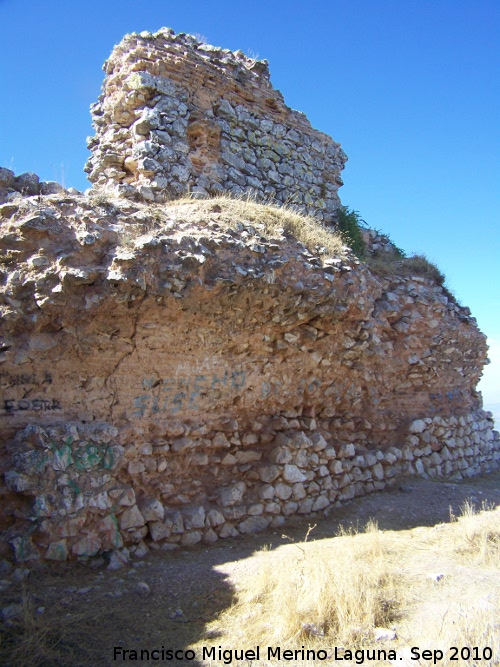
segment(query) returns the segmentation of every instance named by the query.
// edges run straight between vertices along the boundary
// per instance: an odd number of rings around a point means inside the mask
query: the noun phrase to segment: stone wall
[[[19,432],[10,447],[15,468],[5,473],[9,489],[34,497],[28,529],[10,539],[17,561],[38,560],[42,554],[46,559],[88,558],[125,547],[125,558],[131,553],[144,554],[151,545],[192,545],[202,541],[206,543],[282,526],[290,515],[311,515],[368,493],[383,489],[406,474],[435,478],[461,479],[494,469],[500,460],[499,442],[492,430],[492,420],[479,410],[460,417],[437,417],[411,422],[400,446],[370,449],[353,443],[339,444],[333,433],[308,420],[264,417],[258,431],[241,433],[236,422],[226,424],[212,438],[176,437],[162,444],[140,443],[130,455],[117,443],[118,430],[108,424],[67,423],[46,428],[29,426]]]
[[[65,192],[74,193],[78,193],[73,187],[67,190],[55,181],[41,181],[36,173],[28,172],[15,176],[14,172],[8,169],[0,167],[0,205],[19,198],[19,196],[36,196],[53,194]]]
[[[105,66],[106,77],[99,102],[91,108],[96,135],[88,141],[92,154],[86,168],[92,183],[113,193],[143,200],[161,202],[188,192],[205,194],[217,192],[250,193],[258,198],[293,203],[303,210],[330,224],[340,203],[337,192],[342,183],[340,175],[347,158],[340,145],[324,134],[313,129],[304,115],[285,106],[282,95],[270,83],[267,62],[246,57],[241,51],[234,52],[202,43],[192,36],[163,29],[156,33],[129,34],[115,48]]]
[[[440,286],[420,275],[375,275],[344,248],[334,256],[318,245],[306,247],[288,231],[286,216],[269,232],[264,208],[221,200],[195,201],[158,206],[104,196],[66,194],[19,198],[0,206],[2,266],[0,294],[2,312],[0,458],[4,479],[0,518],[5,548],[14,549],[17,560],[83,558],[118,550],[121,559],[156,547],[212,541],[281,525],[290,516],[323,512],[353,497],[383,488],[406,473],[456,479],[496,468],[500,454],[500,441],[475,389],[486,359],[486,341],[468,310],[458,305]]]
[[[303,115],[286,107],[280,93],[271,87],[267,63],[198,42],[194,37],[165,30],[126,36],[107,61],[103,94],[92,110],[96,136],[90,140],[89,178],[96,187],[86,195],[0,168],[0,307],[2,322],[0,353],[0,470],[3,474],[0,490],[0,553],[13,552],[17,561],[81,559],[109,553],[116,564],[154,548],[205,543],[282,525],[288,516],[318,514],[360,495],[385,488],[404,474],[458,479],[494,469],[500,463],[500,440],[475,388],[487,358],[486,342],[469,310],[460,306],[432,275],[413,273],[419,265],[400,258],[386,238],[369,229],[364,232],[368,255],[381,264],[391,254],[391,267],[374,273],[325,229],[334,221],[345,154],[333,140],[313,129]],[[294,213],[227,198],[171,201],[185,193],[254,193],[259,200],[291,201],[326,224],[294,218]]]

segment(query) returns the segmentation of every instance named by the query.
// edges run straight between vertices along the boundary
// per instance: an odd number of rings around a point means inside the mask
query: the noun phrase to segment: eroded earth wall
[[[270,235],[256,213],[243,213],[229,201],[195,201],[156,206],[126,200],[64,194],[16,199],[0,206],[2,266],[1,295],[2,322],[0,431],[4,480],[1,516],[5,547],[13,547],[17,560],[87,558],[107,552],[143,554],[153,545],[195,544],[280,526],[289,515],[317,513],[359,495],[381,489],[405,473],[457,479],[494,468],[499,458],[499,438],[475,388],[486,358],[485,338],[469,314],[432,281],[420,276],[377,276],[345,250],[335,257],[305,246],[279,226]]]
[[[340,175],[347,158],[340,145],[324,134],[313,129],[304,115],[287,107],[280,92],[271,87],[267,62],[246,57],[241,51],[234,52],[202,43],[192,36],[163,29],[157,33],[128,34],[115,48],[105,66],[106,77],[99,102],[92,107],[92,114],[96,135],[88,141],[92,155],[86,167],[91,183],[114,194],[151,201],[161,202],[188,191],[201,194],[217,192],[250,193],[259,200],[268,199],[293,203],[308,213],[328,223],[332,222],[340,202],[337,192],[342,183]]]

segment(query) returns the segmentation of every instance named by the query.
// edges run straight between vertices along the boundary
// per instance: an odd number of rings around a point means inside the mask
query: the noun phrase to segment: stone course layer
[[[344,248],[335,256],[300,242],[282,225],[270,233],[265,224],[266,208],[229,200],[189,200],[160,205],[110,198],[98,192],[87,196],[68,193],[13,198],[0,206],[1,254],[0,309],[2,313],[0,438],[3,479],[0,519],[5,551],[13,552],[18,561],[86,559],[105,553],[142,556],[149,549],[208,542],[280,526],[289,516],[322,513],[356,496],[384,488],[405,474],[458,479],[493,469],[500,460],[500,440],[475,388],[486,360],[485,336],[478,330],[474,319],[439,286],[422,276],[375,275]]]
[[[106,74],[102,95],[91,109],[96,135],[88,140],[92,155],[86,166],[90,181],[96,186],[125,197],[161,202],[189,191],[203,195],[216,192],[249,193],[258,198],[293,203],[309,214],[332,224],[340,203],[337,192],[342,183],[340,175],[347,158],[340,145],[324,134],[313,129],[304,115],[287,107],[280,92],[271,87],[267,62],[246,57],[241,51],[234,52],[202,43],[192,36],[163,29],[154,34],[146,32],[128,35],[114,49],[104,67]]]

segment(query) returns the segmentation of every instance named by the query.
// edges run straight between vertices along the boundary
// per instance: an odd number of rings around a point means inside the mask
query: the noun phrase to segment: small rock
[[[146,582],[142,581],[138,582],[135,588],[136,592],[143,597],[147,597],[150,595],[151,591],[149,586]]]
[[[324,629],[319,626],[315,624],[307,623],[302,623],[302,632],[307,636],[320,637],[324,637]]]
[[[392,641],[396,639],[397,635],[395,631],[390,629],[384,628],[374,628],[374,637],[376,641]]]
[[[14,603],[9,605],[2,609],[2,616],[5,622],[17,618],[21,617],[23,613],[23,605],[18,603]]]
[[[105,559],[101,556],[97,556],[99,557],[92,558],[90,561],[90,567],[94,569],[101,567],[105,565]]]
[[[118,551],[112,551],[110,557],[108,566],[107,570],[116,570],[124,567],[128,560],[125,555]]]
[[[251,516],[238,525],[238,527],[240,532],[244,534],[250,534],[254,533],[259,532],[267,528],[268,524],[268,520],[261,516]]]
[[[82,595],[87,593],[92,590],[92,588],[91,586],[87,586],[77,590],[77,593]]]
[[[404,493],[410,493],[413,491],[413,487],[407,484],[403,484],[403,483],[399,485],[398,490]]]

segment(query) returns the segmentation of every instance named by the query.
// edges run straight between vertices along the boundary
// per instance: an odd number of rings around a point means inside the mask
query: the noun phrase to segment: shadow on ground
[[[245,568],[245,559],[264,546],[272,550],[286,543],[303,541],[310,527],[316,524],[308,537],[309,541],[332,537],[338,534],[340,526],[362,530],[370,519],[375,520],[381,530],[402,530],[448,522],[451,516],[459,516],[466,502],[475,504],[479,510],[484,503],[492,507],[500,504],[500,472],[460,483],[439,482],[419,479],[408,479],[398,483],[390,490],[355,500],[341,508],[330,510],[327,516],[292,520],[282,529],[234,540],[221,541],[211,546],[199,546],[171,551],[158,550],[118,571],[98,570],[72,564],[32,571],[25,579],[21,568],[4,576],[8,584],[0,587],[0,609],[23,603],[23,615],[6,628],[0,643],[0,663],[14,667],[109,667],[117,665],[141,665],[145,667],[161,664],[201,666],[203,653],[199,648],[193,658],[189,646],[206,638],[206,626],[235,601],[236,593],[228,575],[220,571],[219,565],[227,572],[234,568]],[[178,652],[169,659],[169,650]],[[217,659],[211,664],[222,664]]]

